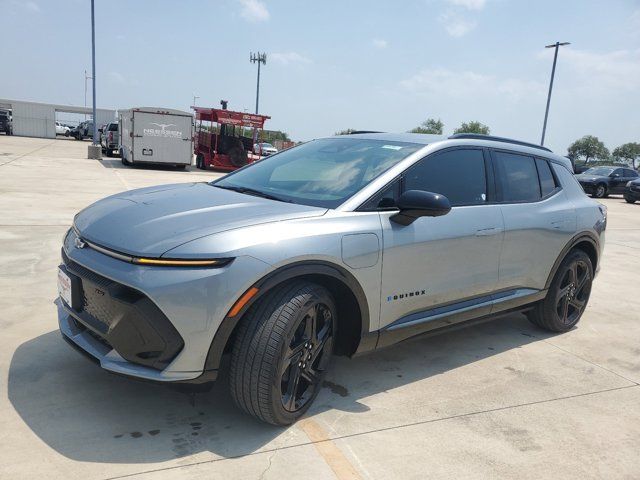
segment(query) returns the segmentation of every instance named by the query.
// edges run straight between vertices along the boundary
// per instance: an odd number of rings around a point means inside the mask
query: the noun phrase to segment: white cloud
[[[568,69],[576,83],[589,89],[605,91],[613,89],[638,90],[640,83],[640,50],[620,50],[602,53],[580,50],[569,47],[564,47],[559,50],[558,68],[564,70]],[[554,49],[548,49],[537,56],[550,61]]]
[[[120,73],[115,71],[111,71],[108,75],[111,80],[116,83],[122,84],[126,83],[126,80],[124,76]]]
[[[444,27],[449,35],[455,38],[462,37],[471,31],[476,27],[477,23],[473,20],[469,20],[452,11],[447,11],[439,16],[438,20]]]
[[[388,44],[388,43],[386,40],[382,39],[373,39],[372,41],[372,45],[377,48],[382,49],[387,48]]]
[[[267,57],[272,60],[283,65],[287,65],[296,63],[301,64],[308,64],[313,62],[310,59],[296,52],[283,52],[279,53],[272,53]]]
[[[486,0],[446,0],[452,5],[458,7],[463,7],[470,10],[479,10],[483,9],[486,4]]]
[[[238,0],[241,5],[240,15],[246,20],[253,23],[268,21],[270,18],[270,14],[267,8],[265,3],[260,0]]]
[[[36,2],[30,0],[28,1],[10,0],[9,5],[15,8],[21,8],[31,13],[41,13],[42,11],[40,7]]]
[[[492,96],[512,102],[517,102],[527,97],[544,95],[545,86],[538,82],[526,79],[510,78],[500,79],[494,76],[468,71],[456,72],[443,67],[439,67],[432,69],[424,69],[412,76],[400,82],[400,86],[411,93],[417,95],[436,98],[449,97],[458,98],[465,97],[484,98]]]
[[[32,1],[26,1],[28,2],[24,2],[24,7],[28,10],[34,13],[40,13],[41,9],[38,4]]]

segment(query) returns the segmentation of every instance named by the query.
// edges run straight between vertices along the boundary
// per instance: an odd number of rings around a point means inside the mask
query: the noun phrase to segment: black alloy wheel
[[[566,266],[563,272],[559,287],[556,291],[556,312],[561,322],[565,325],[571,325],[575,324],[584,311],[590,293],[591,285],[591,268],[584,260],[576,259]]]
[[[590,257],[582,250],[571,250],[561,263],[552,281],[545,299],[537,303],[533,309],[527,313],[529,320],[540,327],[553,332],[564,332],[569,330],[577,324],[585,310],[590,296],[593,278],[593,267]]]
[[[250,307],[239,321],[232,348],[229,377],[231,394],[237,405],[246,412],[265,422],[275,425],[289,425],[302,416],[311,405],[320,390],[329,365],[333,349],[337,322],[335,303],[329,291],[320,285],[301,279],[294,279],[277,286],[267,292]]]
[[[305,407],[310,400],[315,397],[315,392],[320,386],[321,379],[329,362],[333,346],[333,320],[331,311],[327,305],[320,303],[315,303],[308,310],[304,316],[299,322],[283,359],[280,386],[282,405],[289,412],[294,413]]]
[[[607,189],[606,191],[606,187],[604,184],[600,184],[596,186],[596,189],[594,195],[597,198],[604,198],[606,195]]]

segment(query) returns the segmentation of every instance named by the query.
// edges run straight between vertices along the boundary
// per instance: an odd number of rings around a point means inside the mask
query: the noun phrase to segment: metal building
[[[55,130],[56,112],[74,113],[81,114],[92,115],[92,109],[87,107],[51,104],[5,99],[0,99],[0,108],[12,110],[13,134],[20,136],[48,138],[55,138],[56,134]],[[114,121],[116,119],[115,110],[101,109],[96,109],[96,122],[97,126]]]

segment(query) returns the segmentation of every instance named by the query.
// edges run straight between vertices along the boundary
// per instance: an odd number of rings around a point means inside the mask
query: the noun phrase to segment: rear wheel
[[[230,386],[232,396],[239,407],[262,421],[275,425],[287,425],[294,422],[305,413],[320,390],[332,354],[336,319],[334,299],[325,288],[311,282],[295,280],[277,287],[251,307],[241,320],[233,348],[230,369]]]
[[[635,203],[636,199],[630,196],[626,195],[625,194],[624,198],[626,202],[631,204]]]
[[[527,314],[529,319],[535,324],[544,329],[555,332],[565,332],[574,327],[580,319],[587,305],[590,295],[593,277],[593,267],[589,257],[583,250],[573,250],[564,259],[554,277],[545,299],[537,304],[535,308]]]
[[[607,196],[607,189],[605,185],[604,184],[601,184],[597,185],[594,193],[594,197],[599,198],[603,198]]]

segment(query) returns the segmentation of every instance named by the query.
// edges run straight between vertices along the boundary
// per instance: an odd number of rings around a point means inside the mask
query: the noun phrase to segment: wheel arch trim
[[[550,272],[544,287],[545,289],[549,288],[558,269],[561,263],[569,252],[579,244],[586,242],[590,244],[594,250],[597,264],[593,265],[594,273],[600,261],[600,242],[596,235],[590,232],[581,232],[574,236],[565,246],[556,260]]]
[[[229,311],[222,321],[215,334],[208,352],[204,367],[204,372],[217,371],[220,367],[222,357],[228,342],[234,330],[246,311],[257,301],[270,291],[273,287],[291,279],[304,276],[319,275],[330,277],[342,282],[353,294],[360,310],[361,319],[361,338],[369,332],[370,322],[369,308],[364,290],[356,278],[342,266],[326,261],[302,261],[283,266],[267,274],[252,285],[247,290],[258,287],[258,293],[251,298],[240,310],[236,315],[230,316]],[[245,290],[238,298],[242,298],[246,292]]]

